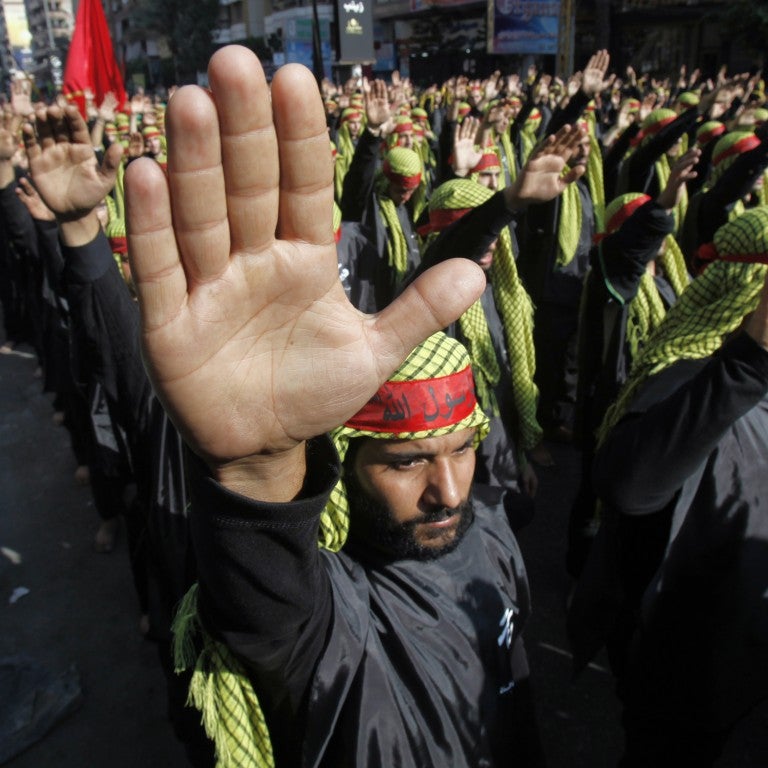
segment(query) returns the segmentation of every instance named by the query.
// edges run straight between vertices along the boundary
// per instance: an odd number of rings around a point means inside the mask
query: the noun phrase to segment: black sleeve
[[[552,135],[565,125],[575,123],[589,103],[590,98],[580,89],[570,100],[565,107],[556,109],[552,115],[546,127],[545,136]]]
[[[6,224],[6,230],[9,238],[16,247],[31,253],[37,254],[35,226],[27,208],[18,198],[16,194],[17,185],[15,181],[0,190],[0,209]]]
[[[328,633],[333,608],[329,576],[322,563],[317,539],[319,518],[339,474],[338,458],[330,440],[326,436],[307,443],[307,478],[299,499],[285,504],[257,502],[229,491],[212,479],[201,461],[190,454],[188,460],[191,506],[191,532],[197,560],[200,614],[208,631],[223,640],[247,662],[252,671],[258,695],[270,709],[295,714],[301,704]]]
[[[609,293],[624,303],[631,301],[635,296],[648,263],[655,258],[665,237],[674,230],[674,217],[654,201],[648,201],[637,209],[617,231],[603,239],[599,249],[599,262],[602,275]]]
[[[441,129],[438,135],[438,185],[453,177],[453,170],[450,161],[453,151],[453,146],[455,133],[458,123],[454,121],[449,121],[446,116],[441,125]]]
[[[508,131],[513,147],[519,140],[519,136],[525,123],[533,110],[534,105],[529,97],[528,100],[524,101],[520,110],[513,121],[510,123]]]
[[[57,221],[35,220],[34,223],[36,228],[40,253],[49,285],[59,298],[65,298],[63,281],[64,261],[59,241],[59,229]]]
[[[649,173],[656,160],[666,152],[685,134],[694,126],[698,119],[698,115],[696,109],[690,109],[683,112],[674,120],[663,128],[644,145],[638,147],[628,160],[629,166],[629,187],[627,191],[638,192],[646,191]]]
[[[432,113],[430,120],[431,130],[436,137],[440,136],[442,132],[443,126],[446,121],[446,115],[445,108],[441,106],[435,109]]]
[[[616,185],[618,181],[619,167],[629,148],[632,139],[636,136],[640,128],[638,123],[632,123],[627,129],[622,132],[606,153],[603,160],[606,201],[610,201],[615,195]]]
[[[348,170],[344,179],[341,206],[343,220],[358,222],[362,220],[364,212],[373,188],[378,160],[378,151],[381,140],[365,129],[361,134]]]
[[[104,388],[107,396],[115,407],[121,425],[134,439],[146,428],[151,387],[142,362],[140,347],[140,314],[119,271],[105,235],[100,231],[93,241],[79,248],[62,247],[65,262],[64,279],[79,360]]]
[[[736,158],[711,189],[702,196],[697,220],[698,230],[698,244],[711,242],[717,229],[728,221],[728,216],[734,204],[749,193],[757,180],[768,166],[768,141],[763,140],[758,146]]]
[[[596,454],[594,465],[594,484],[598,494],[604,502],[628,515],[647,515],[665,508],[690,475],[703,463],[732,424],[761,401],[768,390],[768,351],[742,332],[707,361],[680,361],[650,379],[634,400],[627,415],[614,428]]]
[[[452,258],[467,258],[476,260],[483,256],[490,246],[499,236],[503,229],[513,221],[515,214],[509,211],[506,206],[503,192],[497,192],[483,204],[475,208],[443,231],[429,246],[413,279],[434,265]]]

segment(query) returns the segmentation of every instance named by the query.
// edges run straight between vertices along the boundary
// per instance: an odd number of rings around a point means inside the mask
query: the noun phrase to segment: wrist
[[[254,455],[219,464],[207,462],[213,476],[225,488],[246,497],[261,501],[280,503],[292,501],[299,495],[303,487],[306,474],[306,443],[302,441],[292,448],[276,454]]]
[[[63,244],[68,247],[74,248],[83,246],[93,241],[96,237],[101,227],[95,211],[91,211],[83,215],[63,216],[57,215],[60,237]]]
[[[15,180],[15,173],[11,159],[4,159],[0,159],[0,189],[4,189],[12,184]]]
[[[526,207],[526,202],[520,197],[518,184],[515,181],[511,186],[504,189],[503,192],[505,204],[508,211],[513,213],[521,210]]]

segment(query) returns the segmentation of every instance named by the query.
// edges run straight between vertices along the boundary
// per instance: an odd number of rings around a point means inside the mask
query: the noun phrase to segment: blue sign
[[[558,46],[560,4],[559,0],[489,0],[488,25],[488,52],[494,54],[556,54]]]

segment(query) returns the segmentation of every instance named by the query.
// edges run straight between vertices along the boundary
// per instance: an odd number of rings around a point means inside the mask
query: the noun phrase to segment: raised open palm
[[[34,127],[28,122],[24,127],[24,139],[31,173],[36,188],[47,206],[58,216],[63,218],[78,217],[90,212],[110,191],[114,185],[121,154],[120,145],[114,145],[108,150],[101,165],[97,163],[87,126],[75,105],[70,105],[63,109],[57,106],[36,109]]]
[[[275,75],[270,93],[258,60],[248,49],[232,46],[216,52],[208,68],[212,94],[191,85],[178,91],[168,107],[168,178],[156,163],[142,158],[129,166],[126,184],[130,258],[141,309],[145,356],[155,388],[187,442],[213,466],[250,456],[279,454],[338,425],[358,411],[418,342],[460,315],[482,292],[484,279],[476,266],[462,260],[428,274],[378,316],[366,316],[349,305],[339,281],[332,226],[333,174],[322,102],[311,73],[303,67],[288,64]]]

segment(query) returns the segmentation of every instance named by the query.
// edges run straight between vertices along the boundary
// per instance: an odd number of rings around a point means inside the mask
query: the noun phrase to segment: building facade
[[[612,57],[612,69],[621,73],[629,63],[640,73],[671,74],[684,63],[690,70],[698,66],[708,75],[725,63],[731,72],[744,71],[755,65],[757,56],[727,36],[717,14],[724,4],[718,0],[490,0],[373,0],[374,50],[371,62],[366,62],[369,73],[387,76],[396,69],[419,84],[437,83],[458,72],[471,77],[487,77],[492,71],[523,72],[532,62],[545,71],[565,77],[584,66],[589,56],[598,48],[608,48]],[[306,62],[311,43],[312,0],[219,0],[220,12],[213,38],[215,44],[243,43],[255,49],[269,71],[286,61]],[[148,37],[133,25],[137,0],[105,0],[117,57],[125,65],[126,79],[140,75],[149,87],[168,78],[162,63],[170,54],[162,39]],[[544,54],[531,50],[506,54],[489,53],[489,25],[498,11],[519,15],[528,26],[534,24],[537,9],[559,14],[559,37],[556,51]],[[337,10],[334,4],[317,0],[324,60],[336,79],[344,80],[345,67],[328,66],[336,61]],[[64,0],[26,0],[28,5],[55,5]],[[48,28],[38,22],[38,35],[44,44]]]
[[[74,27],[74,14],[71,0],[25,0],[24,4],[30,36],[31,60],[28,74],[33,75],[37,84],[41,89],[57,90],[61,87],[65,62]]]

